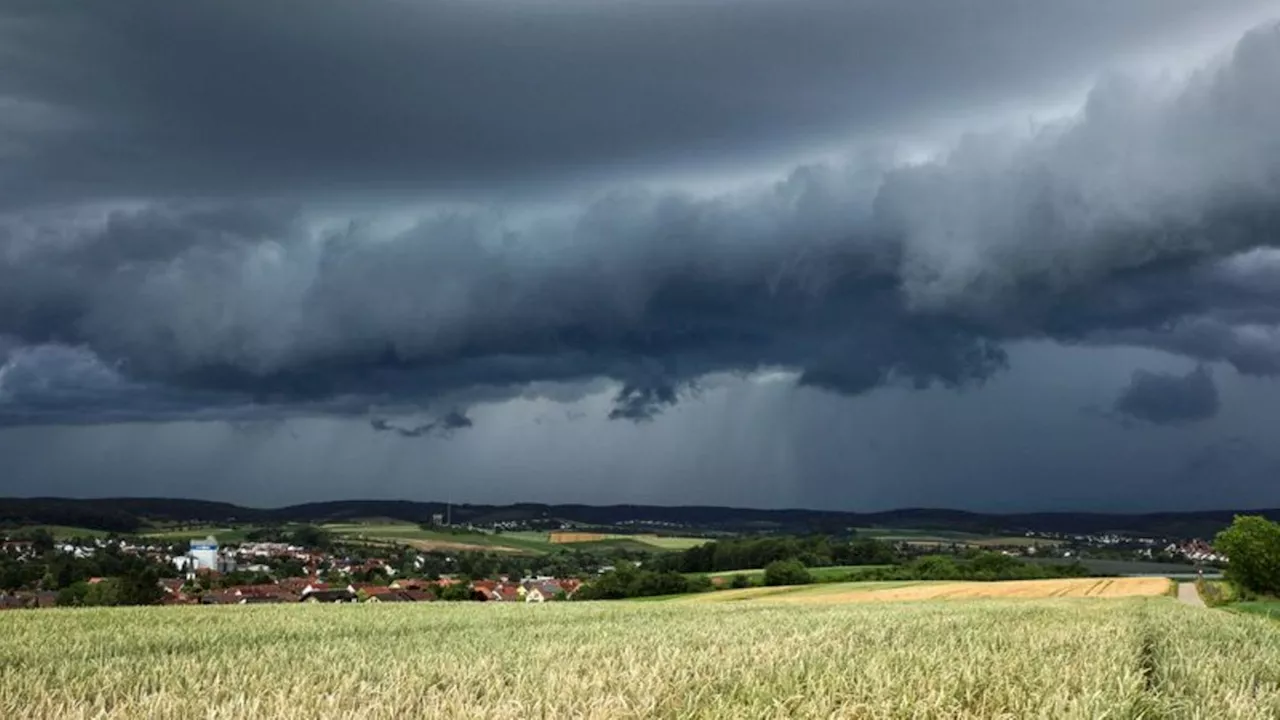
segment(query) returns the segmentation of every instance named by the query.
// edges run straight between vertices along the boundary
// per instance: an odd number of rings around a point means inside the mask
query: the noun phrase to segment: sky
[[[0,15],[0,495],[196,497],[261,506],[350,498],[715,505],[866,510],[937,506],[996,512],[1035,510],[1153,511],[1280,506],[1280,1],[937,0],[323,0],[66,3],[8,0]]]

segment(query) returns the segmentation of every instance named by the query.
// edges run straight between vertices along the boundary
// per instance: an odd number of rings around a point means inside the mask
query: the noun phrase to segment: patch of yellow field
[[[818,603],[899,601],[994,598],[1009,599],[1080,598],[1109,598],[1164,595],[1168,591],[1170,580],[1160,577],[1135,577],[1131,578],[1083,578],[990,582],[957,582],[863,590],[852,590],[837,593],[783,595],[769,599],[781,602]]]
[[[586,542],[598,542],[609,538],[609,536],[602,533],[568,531],[549,532],[548,541],[553,544],[568,544]]]

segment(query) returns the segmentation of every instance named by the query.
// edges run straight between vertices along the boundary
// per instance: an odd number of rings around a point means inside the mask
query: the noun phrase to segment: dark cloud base
[[[855,396],[886,383],[958,387],[982,381],[1006,365],[1002,343],[1019,339],[1143,344],[1269,374],[1277,356],[1256,328],[1278,326],[1280,304],[1260,257],[1280,235],[1280,29],[1267,26],[1244,37],[1227,63],[1196,75],[1177,93],[1152,98],[1115,82],[1099,84],[1079,117],[1026,139],[970,137],[937,162],[898,167],[862,157],[846,166],[805,166],[769,188],[711,198],[621,190],[549,219],[515,222],[485,210],[434,213],[403,232],[356,220],[334,231],[317,208],[266,203],[156,203],[104,213],[88,208],[10,213],[0,228],[0,329],[6,354],[0,377],[0,423],[15,424],[325,412],[364,413],[375,404],[430,405],[441,397],[521,392],[530,382],[612,378],[622,386],[610,417],[643,421],[675,402],[705,374],[785,367],[799,371],[801,383]],[[1143,376],[1120,408],[1136,416],[1193,415],[1204,408],[1158,407],[1150,389],[1174,384]]]
[[[1200,421],[1213,417],[1218,411],[1220,404],[1218,392],[1210,371],[1203,365],[1184,375],[1151,372],[1139,370],[1134,375],[1130,384],[1115,401],[1114,411],[1120,415],[1159,425],[1174,425]]]

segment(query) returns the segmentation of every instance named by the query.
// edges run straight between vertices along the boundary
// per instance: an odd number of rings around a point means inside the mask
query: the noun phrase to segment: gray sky
[[[1156,509],[1280,505],[1273,426],[1280,339],[1280,3],[1149,0],[1115,3],[774,0],[309,1],[301,2],[8,3],[0,11],[0,448],[0,494],[201,496],[263,505],[348,497],[839,507],[951,506],[978,509]]]

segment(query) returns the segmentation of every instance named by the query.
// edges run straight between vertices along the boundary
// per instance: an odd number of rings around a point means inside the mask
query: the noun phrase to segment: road
[[[1178,591],[1177,596],[1179,601],[1186,604],[1198,607],[1205,607],[1205,603],[1198,593],[1194,582],[1180,582],[1178,585]]]

